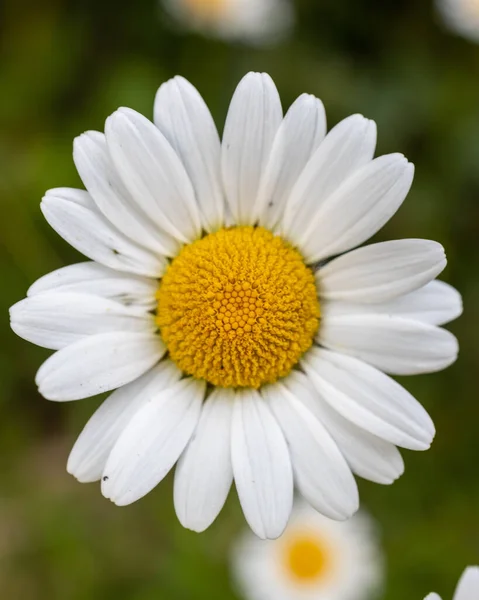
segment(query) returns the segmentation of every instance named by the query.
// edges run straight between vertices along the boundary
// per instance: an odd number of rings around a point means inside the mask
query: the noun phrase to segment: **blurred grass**
[[[182,529],[173,514],[171,476],[151,494],[131,507],[119,509],[102,498],[97,485],[80,486],[64,471],[70,446],[99,401],[53,404],[39,397],[34,384],[34,372],[49,353],[15,337],[8,327],[8,307],[23,297],[28,286],[40,275],[81,258],[49,229],[38,208],[45,189],[60,186],[81,186],[71,158],[72,138],[87,129],[102,129],[106,116],[124,104],[151,116],[154,93],[161,82],[179,72],[191,80],[205,97],[221,130],[231,93],[240,77],[248,70],[266,70],[274,77],[286,108],[298,94],[308,91],[324,99],[330,125],[356,111],[378,121],[379,153],[402,152],[416,164],[416,179],[408,200],[377,238],[422,237],[440,240],[448,251],[449,265],[443,276],[464,294],[465,315],[450,327],[461,341],[460,361],[443,373],[402,380],[429,410],[438,428],[433,448],[425,454],[405,452],[406,474],[392,488],[360,481],[362,501],[379,522],[389,569],[385,600],[420,599],[434,588],[448,599],[465,564],[479,563],[479,404],[477,397],[479,306],[479,86],[479,48],[444,32],[430,2],[370,0],[297,0],[298,24],[294,37],[279,48],[252,49],[173,31],[155,0],[106,2],[54,0],[5,0],[0,7],[0,266],[1,270],[0,431],[0,598],[8,600],[106,600],[110,598],[134,600],[234,599],[228,573],[228,550],[243,522],[234,492],[214,527],[200,536]]]

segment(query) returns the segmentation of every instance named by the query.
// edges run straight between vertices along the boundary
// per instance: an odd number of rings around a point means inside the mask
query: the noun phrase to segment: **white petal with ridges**
[[[266,403],[256,390],[242,390],[236,392],[232,424],[231,452],[234,478],[238,494],[245,517],[252,530],[262,539],[274,539],[280,536],[285,528],[291,512],[293,499],[293,477],[290,457],[284,436],[277,422],[271,413]]]
[[[401,205],[411,186],[415,169],[401,154],[392,154],[379,157],[360,168],[320,205],[313,218],[310,214],[308,235],[303,235],[301,244],[294,238],[290,238],[298,244],[307,262],[313,263],[346,251],[363,243],[378,231],[395,213]]]
[[[460,316],[463,310],[462,297],[456,289],[447,283],[435,280],[413,292],[399,296],[391,300],[375,304],[369,303],[359,303],[322,300],[321,305],[321,313],[324,320],[337,316],[352,315],[382,314],[406,318],[437,326],[446,324]]]
[[[285,385],[292,394],[307,407],[326,428],[354,473],[364,478],[380,484],[390,484],[404,473],[404,462],[396,446],[379,438],[355,425],[343,417],[326,402],[320,395],[306,375],[298,371],[292,371],[285,381]]]
[[[100,479],[106,464],[109,455],[115,443],[136,412],[152,398],[170,387],[180,379],[182,374],[170,360],[165,359],[152,369],[134,381],[113,392],[100,406],[92,416],[76,441],[68,459],[67,471],[74,476],[81,482],[92,482]]]
[[[175,509],[179,520],[184,527],[199,532],[204,531],[214,521],[224,505],[233,480],[233,474],[231,460],[231,421],[235,392],[231,389],[216,388],[204,404],[199,422],[189,444],[180,459],[175,471],[174,494]]]
[[[424,450],[430,447],[435,433],[434,424],[425,410],[402,386],[380,371],[355,358],[323,349],[311,349],[301,362],[306,373],[321,396],[334,409],[347,419],[359,427],[395,445],[413,450]]]
[[[120,506],[131,504],[151,491],[167,474],[178,459],[191,437],[199,419],[205,391],[205,383],[189,378],[180,381],[164,391],[150,398],[147,402],[133,417],[118,439],[110,454],[102,476],[102,494]]]
[[[374,244],[354,250],[330,262],[316,273],[316,281],[322,298],[355,302],[382,302],[417,289],[433,280],[446,266],[446,258],[442,245],[433,241],[417,239],[403,239]]]
[[[359,507],[359,498],[356,483],[350,469],[336,444],[320,421],[282,384],[264,386],[262,393],[281,427],[289,447],[296,485],[301,493],[314,508],[326,516],[336,520],[346,520],[354,514]]]
[[[49,400],[62,401],[77,400],[115,389],[132,381],[143,374],[159,361],[165,352],[165,346],[157,334],[126,332],[112,332],[87,337],[58,351],[45,361],[38,371],[36,377],[36,382],[42,395]]]
[[[207,232],[215,231],[223,225],[224,203],[220,169],[221,157],[221,145],[218,133],[210,112],[199,92],[184,78],[178,76],[161,85],[155,98],[154,121],[181,159],[193,185],[197,201],[199,205],[203,224]]]
[[[137,204],[149,218],[159,224],[161,228],[181,242],[188,243],[200,236],[201,227],[199,212],[191,182],[181,161],[162,133],[147,119],[135,111],[121,107],[106,120],[105,130],[108,148],[116,169]]]
[[[147,308],[153,308],[157,303],[155,296],[158,286],[158,280],[150,278],[120,272],[95,262],[83,262],[61,268],[47,274],[36,281],[27,291],[27,296],[32,297],[39,294],[55,292],[60,294],[67,293],[74,293],[89,294],[117,301],[125,305],[143,306]]]
[[[73,157],[79,174],[85,186],[99,209],[112,224],[127,237],[156,254],[175,255],[179,248],[177,241],[160,228],[157,223],[146,214],[136,202],[126,188],[114,166],[108,151],[105,135],[96,131],[88,131],[75,139]]]
[[[282,111],[280,99],[276,87],[268,74],[249,73],[239,83],[231,101],[225,125],[222,144],[222,173],[227,202],[237,225],[252,225],[255,220],[256,206],[261,178],[269,158],[274,139],[282,119]]]
[[[20,301],[10,308],[11,327],[16,334],[33,343],[50,349],[57,350],[92,335],[115,331],[155,332],[156,328],[154,317],[143,309],[134,307],[127,307],[117,302],[107,299],[85,294],[46,292]]]
[[[153,254],[136,244],[117,230],[100,212],[88,193],[82,190],[66,188],[58,188],[47,191],[41,203],[41,209],[47,221],[56,232],[74,248],[89,258],[113,269],[153,277],[161,277],[166,267],[166,261],[164,257]]]
[[[291,106],[281,124],[275,137],[269,160],[261,180],[255,214],[261,225],[269,229],[273,229],[281,218],[288,198],[306,164],[323,139],[326,131],[326,117],[324,107],[320,100],[309,94],[302,94]]]
[[[293,189],[287,202],[281,229],[286,236],[296,245],[301,246],[306,242],[308,233],[316,222],[317,215],[325,202],[358,168],[372,161],[376,144],[376,126],[374,122],[366,119],[361,115],[352,115],[342,121],[333,128],[319,146],[306,166]]]
[[[388,373],[396,375],[408,375],[439,371],[450,365],[456,360],[458,352],[458,342],[454,335],[446,330],[415,320],[383,314],[355,314],[339,316],[328,316],[322,320],[316,340],[325,347],[354,356]]]

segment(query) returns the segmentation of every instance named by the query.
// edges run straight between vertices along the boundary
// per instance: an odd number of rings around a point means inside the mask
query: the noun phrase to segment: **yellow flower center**
[[[318,325],[320,313],[313,273],[305,264],[299,252],[282,239],[263,228],[240,227],[220,230],[184,247],[168,268],[157,293],[158,304],[157,323],[171,358],[181,370],[216,386],[227,387],[258,387],[286,375],[310,347]]]
[[[331,557],[329,549],[322,541],[315,537],[306,534],[297,537],[293,537],[287,540],[285,544],[285,564],[287,572],[290,577],[303,583],[311,583],[324,575],[330,568]]]

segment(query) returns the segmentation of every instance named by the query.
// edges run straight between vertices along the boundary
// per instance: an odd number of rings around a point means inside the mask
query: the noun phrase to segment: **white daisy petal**
[[[262,173],[268,161],[274,138],[282,120],[282,111],[280,99],[276,87],[268,74],[249,73],[240,82],[232,98],[225,125],[222,146],[222,172],[227,201],[237,225],[251,225],[255,222],[256,205]]]
[[[105,129],[108,149],[116,169],[136,203],[151,220],[157,223],[168,233],[183,243],[191,242],[200,235],[201,228],[199,212],[192,185],[183,165],[177,155],[164,136],[149,120],[135,111],[121,107],[106,120]]]
[[[434,593],[429,593],[424,600],[441,600],[441,598],[438,594]]]
[[[155,255],[139,246],[115,229],[100,212],[87,192],[68,188],[56,188],[46,192],[41,204],[41,209],[46,219],[53,229],[74,248],[89,258],[111,268],[119,270],[152,277],[158,277],[162,275],[166,266],[166,259],[159,255]]]
[[[105,135],[96,131],[88,131],[75,139],[73,157],[79,174],[85,186],[99,209],[112,224],[127,237],[156,254],[164,254],[170,256],[176,254],[179,248],[178,242],[159,227],[136,203],[122,181],[113,164],[108,151]]]
[[[306,164],[325,136],[326,128],[326,117],[324,107],[320,100],[309,94],[302,94],[291,106],[281,124],[275,137],[269,160],[262,178],[257,201],[255,215],[261,225],[272,230],[281,218],[288,198],[298,178]]]
[[[439,371],[450,365],[456,360],[458,352],[458,342],[454,335],[446,330],[415,320],[383,314],[354,314],[339,316],[329,316],[322,321],[317,337],[318,342],[325,347],[354,356],[388,373],[395,375],[409,375]]]
[[[290,450],[295,480],[300,492],[313,507],[324,515],[336,520],[346,520],[359,509],[359,498],[356,483],[350,469],[336,444],[321,423],[289,390],[280,383],[263,387],[262,392],[267,399],[271,409],[282,429]]]
[[[149,314],[143,309],[128,307],[108,299],[83,294],[47,292],[22,300],[10,308],[11,327],[16,334],[25,339],[42,347],[57,350],[92,335],[115,331],[155,332],[156,328],[153,315]]]
[[[191,437],[199,419],[205,390],[205,383],[189,378],[181,381],[150,399],[133,417],[118,439],[110,454],[102,476],[102,494],[120,506],[131,504],[151,491],[167,474],[178,459]]]
[[[389,310],[400,316],[404,316],[411,319],[419,320],[432,325],[443,325],[458,318],[463,313],[463,307],[461,294],[452,286],[442,281],[432,281],[432,282],[410,294],[396,298],[393,305]]]
[[[220,172],[221,152],[221,144],[216,127],[210,112],[203,99],[194,86],[185,79],[177,76],[162,85],[158,90],[155,101],[154,120],[156,125],[168,140],[181,159],[192,182],[200,209],[204,227],[209,232],[217,230],[222,226],[224,218],[224,202]]]
[[[326,402],[315,388],[306,375],[298,371],[293,371],[285,380],[285,385],[292,394],[305,405],[326,428],[354,473],[364,478],[380,484],[390,484],[404,473],[404,462],[396,446],[358,427],[343,417]]]
[[[346,251],[361,244],[377,232],[396,212],[405,198],[411,186],[414,174],[414,167],[400,154],[380,156],[359,169],[336,190],[317,210],[314,222],[310,219],[310,223],[315,225],[310,228],[308,236],[303,235],[300,248],[307,262],[313,263]]]
[[[300,362],[311,381],[325,401],[345,418],[361,428],[395,445],[414,450],[424,450],[429,448],[435,433],[434,424],[425,410],[402,386],[380,371],[352,357],[321,349],[312,349]]]
[[[460,579],[454,595],[454,600],[477,600],[479,589],[479,569],[478,565],[473,567],[468,567],[464,572]]]
[[[115,391],[104,401],[92,416],[84,428],[74,445],[68,460],[67,471],[74,476],[81,482],[92,482],[100,479],[113,446],[136,412],[151,399],[171,386],[179,380],[182,374],[170,360],[165,359],[139,378]]]
[[[158,335],[132,332],[110,332],[87,337],[58,351],[45,361],[38,371],[36,377],[36,382],[42,395],[49,400],[62,401],[75,400],[88,397],[117,388],[130,382],[139,377],[159,361],[165,352],[165,347]]]
[[[293,496],[293,477],[290,457],[284,437],[278,424],[266,404],[256,390],[246,390],[236,391],[232,424],[231,452],[234,478],[238,494],[245,517],[251,528],[262,539],[273,539],[279,537],[285,528],[292,508]]]
[[[374,122],[367,119],[360,115],[352,115],[342,121],[331,130],[314,154],[306,166],[293,189],[287,203],[283,220],[282,231],[295,245],[302,246],[306,241],[308,235],[315,226],[323,204],[359,167],[368,163],[372,160],[376,144],[376,126]]]
[[[179,520],[184,527],[199,532],[204,531],[217,517],[225,502],[233,480],[233,474],[231,460],[231,423],[234,400],[234,390],[225,388],[216,388],[204,404],[198,425],[188,446],[179,461],[175,471],[174,494],[175,509]]]
[[[89,294],[111,299],[126,305],[137,305],[150,309],[156,306],[155,294],[158,288],[158,283],[156,279],[123,273],[94,262],[84,262],[67,266],[54,271],[38,279],[27,291],[27,296],[32,297],[40,294],[53,292],[61,294],[66,293],[72,293]]]
[[[374,244],[357,249],[335,259],[316,272],[316,279],[320,295],[324,299],[343,300],[354,302],[382,302],[417,289],[434,279],[446,266],[446,258],[442,245],[434,241],[415,239],[403,239]]]
[[[367,303],[359,303],[343,301],[321,301],[321,314],[325,322],[332,317],[350,315],[387,315],[420,321],[432,325],[443,325],[455,319],[462,314],[463,309],[461,296],[457,290],[445,282],[439,281],[432,281],[418,290],[397,297],[391,300],[377,304]]]

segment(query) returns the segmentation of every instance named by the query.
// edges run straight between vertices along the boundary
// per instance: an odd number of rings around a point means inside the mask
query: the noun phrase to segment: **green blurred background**
[[[281,45],[263,49],[234,45],[173,30],[156,0],[101,2],[94,0],[4,0],[0,5],[0,241],[1,247],[0,452],[0,600],[131,600],[227,600],[237,597],[229,580],[228,553],[235,536],[244,527],[235,492],[211,530],[199,535],[183,530],[173,514],[171,476],[146,498],[127,508],[117,508],[101,496],[98,485],[81,485],[64,471],[71,444],[101,399],[61,404],[51,403],[40,397],[33,382],[36,370],[49,353],[17,338],[8,327],[8,307],[24,296],[28,286],[41,274],[82,259],[49,228],[38,207],[45,189],[60,186],[82,187],[71,157],[73,137],[88,129],[102,129],[105,118],[120,105],[130,106],[151,117],[154,93],[161,82],[178,73],[190,79],[207,99],[221,132],[230,96],[239,78],[248,70],[265,70],[273,76],[286,108],[304,90],[321,97],[326,106],[329,125],[356,111],[378,121],[379,153],[401,151],[416,164],[416,179],[407,202],[377,238],[422,237],[436,239],[446,247],[450,263],[443,276],[464,294],[465,315],[450,328],[460,338],[460,360],[446,372],[401,380],[430,411],[438,430],[433,448],[427,453],[404,452],[407,473],[391,488],[360,481],[362,501],[379,523],[388,569],[385,600],[420,600],[434,588],[448,599],[465,564],[479,564],[479,343],[479,47],[446,32],[429,1],[407,0],[300,0],[296,1],[297,23],[293,36]]]

